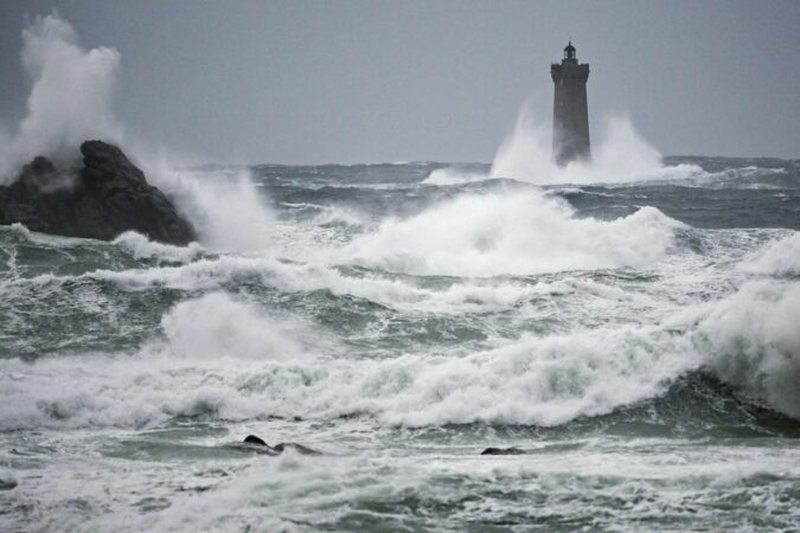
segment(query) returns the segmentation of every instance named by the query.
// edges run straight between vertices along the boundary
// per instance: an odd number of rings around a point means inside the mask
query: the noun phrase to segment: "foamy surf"
[[[126,135],[128,153],[198,229],[199,241],[186,247],[165,246],[129,232],[107,242],[37,234],[18,224],[0,231],[0,530],[474,530],[539,528],[545,530],[796,530],[800,519],[798,363],[798,245],[800,182],[795,161],[662,156],[625,121],[616,121],[593,145],[593,163],[553,166],[550,142],[525,112],[491,165],[426,162],[305,166],[203,166]],[[33,84],[27,116],[0,150],[0,180],[37,150],[67,148],[84,134],[120,140],[122,131],[109,105],[120,56],[113,48],[83,48],[69,24],[53,16],[35,20],[24,36],[26,70]],[[278,443],[298,443],[321,453],[306,456],[289,444],[276,456]],[[275,449],[243,443],[245,435],[257,435]]]
[[[794,357],[800,347],[794,320],[800,299],[798,283],[746,283],[740,291],[712,305],[698,304],[695,314],[702,318],[682,327],[679,320],[665,320],[666,326],[635,327],[610,325],[562,334],[528,335],[514,341],[499,342],[497,348],[469,353],[409,354],[386,360],[351,360],[329,346],[305,325],[268,316],[258,307],[217,292],[175,305],[161,320],[162,340],[150,343],[137,354],[113,357],[103,354],[41,359],[32,368],[17,360],[4,360],[0,390],[10,402],[0,421],[5,430],[40,427],[157,426],[177,417],[197,416],[225,420],[257,420],[271,417],[331,420],[354,415],[374,417],[383,424],[419,427],[477,423],[547,426],[563,425],[579,417],[597,416],[661,396],[689,372],[710,368],[719,380],[732,384],[790,416],[799,416],[800,402],[795,385],[800,367]],[[73,386],[59,391],[57,383],[67,379]]]
[[[536,193],[509,193],[474,195],[466,194],[433,207],[411,218],[385,221],[375,232],[358,237],[342,252],[362,263],[400,272],[434,275],[480,276],[510,274],[520,275],[553,271],[576,270],[591,268],[643,267],[662,257],[670,246],[672,230],[681,226],[655,209],[645,208],[630,216],[609,222],[576,218],[569,206]]]
[[[797,373],[795,233],[789,229],[727,227],[714,210],[699,210],[711,229],[686,224],[709,189],[697,184],[675,204],[675,186],[658,184],[543,190],[518,184],[425,185],[417,167],[394,188],[305,188],[253,172],[248,178],[270,208],[268,232],[260,234],[266,217],[237,219],[256,233],[227,248],[208,239],[184,248],[166,247],[129,233],[110,243],[39,235],[19,226],[0,230],[0,398],[0,427],[12,489],[0,490],[0,499],[39,501],[49,516],[68,516],[58,525],[99,528],[119,522],[98,511],[73,521],[68,500],[76,490],[124,515],[130,530],[161,526],[220,528],[267,524],[253,508],[301,516],[315,529],[350,529],[359,511],[332,512],[325,506],[382,508],[375,518],[382,525],[390,514],[421,528],[488,516],[457,503],[475,497],[496,503],[490,516],[502,521],[530,509],[557,510],[588,527],[595,522],[573,501],[576,490],[584,495],[595,521],[612,497],[628,501],[645,492],[653,503],[645,510],[621,504],[614,511],[629,520],[642,520],[656,508],[677,520],[689,505],[694,523],[710,528],[721,525],[717,513],[706,511],[736,489],[743,516],[763,515],[763,495],[771,499],[775,528],[791,525],[796,501],[785,495],[800,478],[793,470],[798,410]],[[712,194],[761,206],[775,221],[793,193],[715,184]],[[238,444],[249,433],[271,442],[299,442],[326,455],[265,457]],[[408,513],[409,504],[438,509],[428,523]],[[480,456],[487,447],[521,450],[523,456]],[[106,487],[121,488],[124,495],[108,500]],[[268,523],[279,528],[292,526],[276,515]],[[54,523],[45,517],[32,520],[44,529]],[[29,519],[12,512],[12,527]],[[518,499],[493,496],[497,490],[518,495]]]

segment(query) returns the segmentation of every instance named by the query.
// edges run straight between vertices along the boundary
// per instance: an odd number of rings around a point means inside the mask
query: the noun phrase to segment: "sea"
[[[33,233],[21,225],[0,227],[0,531],[406,531],[515,532],[529,531],[799,531],[800,515],[800,161],[768,158],[667,157],[657,174],[614,180],[535,181],[494,175],[489,165],[418,162],[352,165],[210,165],[182,170],[179,178],[160,182],[200,230],[200,242],[183,248],[156,243],[132,232],[106,242]],[[277,455],[242,440],[252,433],[270,444],[297,443],[318,453],[287,446]]]

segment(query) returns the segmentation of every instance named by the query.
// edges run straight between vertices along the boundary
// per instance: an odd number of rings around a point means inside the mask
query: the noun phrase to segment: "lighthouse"
[[[576,54],[576,49],[571,42],[564,49],[563,59],[560,64],[551,64],[551,76],[554,83],[553,134],[553,156],[556,163],[563,166],[574,160],[587,160],[591,159],[586,86],[589,74],[589,64],[579,64]]]

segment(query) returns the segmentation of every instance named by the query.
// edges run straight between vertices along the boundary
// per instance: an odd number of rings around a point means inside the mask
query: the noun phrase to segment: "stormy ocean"
[[[209,153],[188,161],[141,140],[146,119],[128,134],[110,105],[122,55],[114,47],[83,48],[73,27],[55,13],[34,19],[22,31],[21,64],[31,83],[25,116],[13,134],[0,132],[0,186],[12,183],[23,165],[42,153],[61,169],[54,187],[71,188],[80,143],[90,138],[118,144],[196,228],[199,239],[185,247],[162,244],[129,231],[108,242],[32,232],[22,224],[0,226],[0,531],[474,531],[799,531],[800,517],[800,161],[767,158],[665,157],[638,136],[629,119],[593,122],[592,162],[553,165],[548,121],[534,120],[527,104],[490,164],[422,162],[312,166],[209,164]],[[166,86],[143,57],[148,88]],[[202,121],[210,138],[229,135]],[[244,441],[255,434],[277,450]]]
[[[653,171],[616,177],[573,167],[538,184],[504,175],[502,157],[494,165],[421,163],[308,166],[208,166],[178,172],[171,190],[201,230],[201,243],[182,248],[158,244],[131,232],[109,243],[32,233],[20,225],[0,228],[0,524],[4,530],[420,531],[641,531],[796,530],[800,525],[800,164],[778,159],[668,158]],[[266,455],[240,441],[252,433],[271,443],[296,442],[322,453]],[[520,453],[481,456],[489,446]]]

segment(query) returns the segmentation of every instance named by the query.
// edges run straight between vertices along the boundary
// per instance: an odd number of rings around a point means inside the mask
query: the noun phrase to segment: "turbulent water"
[[[34,234],[20,226],[0,227],[0,520],[2,530],[142,530],[561,531],[797,530],[800,526],[800,188],[799,162],[764,159],[670,158],[658,177],[621,184],[537,186],[509,179],[488,179],[488,166],[423,163],[346,166],[209,167],[195,170],[206,199],[182,204],[201,229],[203,243],[176,249],[127,233],[111,243]],[[288,451],[275,458],[237,444],[251,432],[270,443],[297,442],[323,453],[315,457]],[[226,189],[240,173],[249,171],[258,198]],[[523,455],[481,456],[485,447],[520,448]],[[232,216],[209,208],[216,201],[237,203]]]

